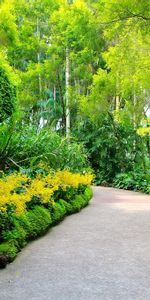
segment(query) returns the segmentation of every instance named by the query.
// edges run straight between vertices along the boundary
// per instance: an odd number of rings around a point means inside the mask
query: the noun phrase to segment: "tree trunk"
[[[70,134],[70,109],[69,104],[70,106],[69,99],[69,86],[70,70],[70,65],[69,54],[69,50],[70,49],[66,48],[66,137],[69,138]]]
[[[58,85],[60,97],[60,99],[62,107],[62,113],[63,111],[62,116],[62,123],[64,131],[65,131],[66,127],[66,115],[65,106],[63,94],[61,83],[59,73],[57,75],[58,81]]]
[[[38,76],[39,82],[39,91],[40,99],[41,101],[42,88],[41,77],[40,72]],[[39,24],[39,20],[37,17],[37,34],[38,42],[40,42],[40,31]],[[37,61],[39,65],[40,62],[40,53],[38,50],[37,57]]]

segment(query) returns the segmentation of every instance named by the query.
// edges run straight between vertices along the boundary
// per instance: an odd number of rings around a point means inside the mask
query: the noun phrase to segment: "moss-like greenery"
[[[92,189],[88,186],[83,193],[75,196],[75,198],[68,202],[62,199],[55,203],[54,208],[46,208],[42,206],[37,205],[31,210],[17,217],[14,221],[14,226],[12,230],[7,230],[3,237],[5,241],[0,246],[0,268],[4,268],[9,262],[13,261],[17,254],[29,241],[34,239],[39,236],[40,236],[46,232],[50,226],[54,225],[61,221],[66,215],[72,214],[78,212],[87,205],[92,196]]]

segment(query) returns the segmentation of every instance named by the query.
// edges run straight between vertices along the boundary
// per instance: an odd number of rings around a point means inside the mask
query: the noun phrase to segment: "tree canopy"
[[[111,142],[115,148],[115,138],[121,150],[108,151],[111,165],[111,155],[116,158],[126,155],[136,161],[135,149],[138,149],[139,138],[142,138],[143,152],[143,168],[147,168],[150,151],[149,121],[150,115],[150,89],[149,85],[150,71],[149,61],[150,49],[150,6],[149,1],[135,0],[102,0],[75,1],[57,0],[30,1],[4,0],[0,2],[1,19],[0,24],[0,59],[2,63],[1,74],[1,81],[5,79],[5,86],[1,83],[1,102],[3,106],[3,114],[11,115],[14,105],[14,92],[13,85],[17,85],[17,106],[21,113],[22,123],[31,126],[37,126],[37,130],[44,127],[48,130],[56,131],[64,137],[67,131],[67,136],[89,145],[86,139],[89,134],[90,127],[93,132],[93,139],[95,135],[94,129],[99,132],[99,126],[104,127],[110,122],[110,129],[114,138]],[[133,133],[132,147],[126,148],[121,142],[121,133],[123,137],[126,131],[126,142]],[[84,134],[83,140],[83,133],[86,128],[88,135]],[[1,122],[6,118],[1,114]],[[105,136],[109,133],[105,129]],[[121,147],[127,150],[122,152]],[[2,96],[5,89],[5,97]],[[6,69],[2,68],[5,63]],[[12,100],[7,103],[8,98]],[[115,155],[110,154],[115,151]]]

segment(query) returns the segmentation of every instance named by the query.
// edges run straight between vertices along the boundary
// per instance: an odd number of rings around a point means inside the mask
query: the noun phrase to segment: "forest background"
[[[111,185],[128,189],[140,190],[150,194],[150,86],[149,82],[150,74],[149,56],[150,52],[150,1],[134,0],[102,0],[96,1],[32,0],[0,0],[0,169],[7,173],[18,170],[28,174],[34,174],[42,172],[45,165],[53,169],[68,169],[75,172],[84,172],[91,167],[96,176],[96,184]]]

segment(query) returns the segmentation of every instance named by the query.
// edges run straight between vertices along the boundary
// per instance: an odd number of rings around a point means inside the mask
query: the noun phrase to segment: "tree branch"
[[[112,24],[118,22],[127,21],[125,20],[136,18],[143,19],[145,21],[150,21],[150,18],[148,17],[142,16],[144,15],[135,14],[131,13],[131,15],[123,17],[121,17],[117,19],[107,22],[101,22],[98,24],[103,25],[107,25]]]

